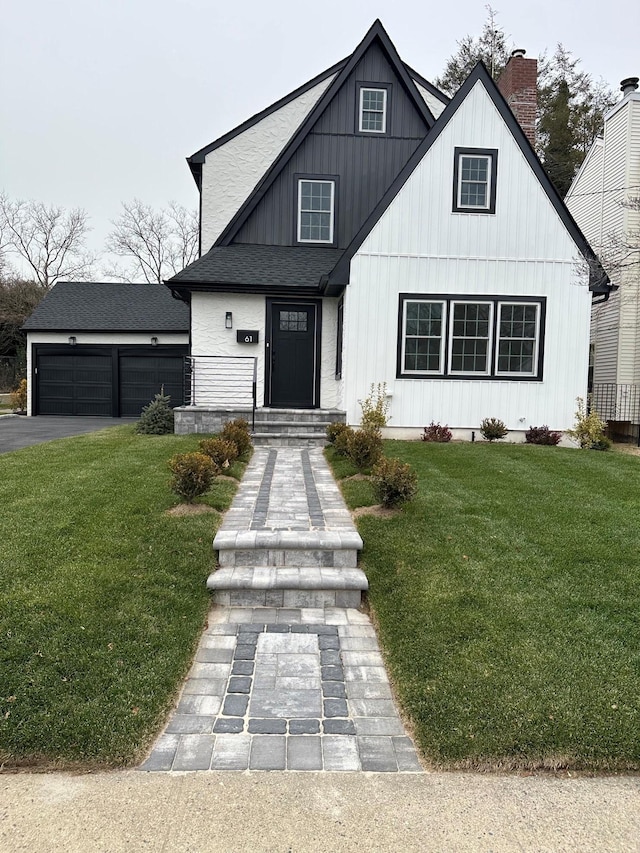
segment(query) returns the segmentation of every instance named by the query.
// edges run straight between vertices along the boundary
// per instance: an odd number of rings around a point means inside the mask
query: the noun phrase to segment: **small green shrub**
[[[607,423],[600,418],[595,409],[591,408],[590,412],[587,415],[584,399],[580,397],[576,398],[577,408],[575,415],[576,421],[574,429],[567,430],[567,434],[576,440],[579,444],[581,449],[585,449],[608,450],[612,443],[606,438],[605,433]]]
[[[417,493],[418,487],[417,475],[410,465],[397,459],[380,458],[373,471],[372,482],[375,494],[381,504],[386,507],[397,506],[414,498]]]
[[[10,394],[10,406],[17,412],[26,412],[27,406],[27,379],[21,379],[18,385]]]
[[[494,418],[484,418],[480,426],[480,430],[484,438],[490,442],[504,438],[508,432],[506,425],[500,419]]]
[[[240,457],[244,456],[250,449],[252,445],[248,422],[244,419],[240,418],[235,420],[227,422],[224,426],[219,437],[226,441],[230,441],[236,444],[238,451]]]
[[[235,442],[229,441],[222,438],[210,438],[208,439],[202,439],[199,444],[200,451],[211,458],[217,471],[218,472],[232,464],[238,457],[238,448]]]
[[[170,406],[170,396],[164,394],[164,388],[162,387],[160,393],[155,395],[154,400],[144,407],[140,419],[136,425],[136,432],[140,434],[161,435],[169,434],[174,432],[174,413]]]
[[[354,431],[352,427],[343,424],[344,428],[340,430],[334,438],[333,445],[336,453],[341,456],[349,456],[349,444]]]
[[[386,426],[388,422],[389,403],[387,399],[387,394],[386,383],[379,383],[375,386],[372,382],[369,395],[363,400],[358,401],[362,409],[361,425],[363,429],[380,429]]]
[[[197,497],[207,492],[212,484],[216,473],[213,460],[207,454],[196,452],[175,454],[168,463],[173,475],[170,481],[170,487],[172,491],[184,499],[187,503],[191,503]]]
[[[452,439],[452,434],[447,425],[443,426],[439,423],[435,423],[432,421],[429,426],[424,428],[421,440],[427,442],[436,442],[443,443],[448,442]]]
[[[326,428],[326,434],[329,444],[334,445],[338,436],[348,428],[346,424],[342,422],[335,422],[329,424]]]
[[[557,431],[551,431],[548,426],[544,425],[540,427],[536,427],[530,426],[529,430],[525,433],[525,442],[533,444],[556,446],[560,441],[562,437],[562,433]]]
[[[347,444],[348,455],[356,467],[361,471],[373,467],[382,455],[382,439],[380,431],[372,428],[364,429],[352,430],[348,437]]]

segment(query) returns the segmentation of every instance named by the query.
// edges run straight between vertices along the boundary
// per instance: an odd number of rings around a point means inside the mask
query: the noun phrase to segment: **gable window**
[[[335,181],[300,179],[298,183],[298,213],[297,238],[299,242],[334,243],[334,211]]]
[[[359,116],[359,131],[367,133],[386,133],[387,114],[387,92],[386,88],[371,88],[363,86],[360,89]]]
[[[484,297],[480,300],[455,296],[433,296],[418,294],[400,294],[397,377],[528,379],[541,380],[546,299],[542,297]]]
[[[453,212],[495,213],[497,164],[497,149],[470,149],[454,148]]]

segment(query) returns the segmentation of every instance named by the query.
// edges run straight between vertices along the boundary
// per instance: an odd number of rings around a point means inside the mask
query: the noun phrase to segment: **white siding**
[[[590,295],[575,265],[578,250],[481,83],[476,85],[353,258],[345,312],[345,405],[349,422],[357,422],[360,415],[357,399],[366,395],[371,384],[385,381],[391,393],[391,427],[420,427],[433,419],[457,428],[477,428],[483,417],[500,417],[511,430],[522,430],[533,424],[564,430],[574,423],[575,398],[586,394]],[[397,379],[398,297],[401,292],[431,294],[546,296],[547,308],[543,381]],[[454,146],[498,149],[496,215],[452,213]]]
[[[247,294],[192,293],[192,356],[257,357],[257,400],[259,407],[264,404],[265,349],[266,327],[266,302],[264,296]],[[326,298],[322,304],[321,362],[321,384],[320,405],[324,408],[333,408],[338,405],[340,384],[335,378],[337,300]],[[237,344],[235,332],[239,329],[259,330],[259,345]],[[232,311],[233,330],[225,329],[225,313]],[[216,399],[215,404],[222,405],[222,401]],[[226,401],[230,406],[234,401]]]
[[[419,83],[414,80],[417,88],[435,118],[438,118],[444,109],[446,105]]]
[[[201,212],[201,244],[203,253],[209,250],[217,238],[275,160],[291,137],[333,80],[331,76],[208,154],[202,167]]]

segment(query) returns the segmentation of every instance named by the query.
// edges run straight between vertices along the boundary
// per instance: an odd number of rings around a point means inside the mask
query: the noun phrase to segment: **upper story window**
[[[443,377],[470,378],[542,379],[542,347],[546,299],[542,297],[486,297],[479,299],[470,297],[403,294],[400,298],[398,357],[397,377],[432,378]]]
[[[387,100],[388,94],[386,88],[380,88],[363,86],[360,88],[359,109],[359,123],[358,128],[361,133],[378,133],[382,134],[386,133],[387,125]]]
[[[298,205],[297,238],[298,242],[327,243],[334,243],[335,182],[331,180],[301,179],[298,182]]]
[[[453,212],[495,213],[497,164],[497,149],[465,149],[456,147],[454,153]]]

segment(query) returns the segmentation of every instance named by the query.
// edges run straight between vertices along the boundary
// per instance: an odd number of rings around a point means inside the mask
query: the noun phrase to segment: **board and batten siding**
[[[229,222],[280,153],[288,141],[332,81],[335,75],[331,75],[306,92],[207,154],[202,169],[201,210],[201,245],[203,254],[208,251]]]
[[[192,341],[191,353],[194,358],[211,356],[234,358],[249,356],[257,358],[257,406],[264,406],[265,381],[266,301],[264,296],[253,294],[226,294],[193,292],[192,297]],[[320,406],[324,408],[338,408],[341,395],[341,383],[335,379],[337,315],[337,298],[324,298],[322,302],[322,315],[320,385]],[[237,329],[259,331],[259,341],[257,345],[237,343]],[[225,405],[244,404],[246,396],[246,389],[238,389],[237,398],[224,393]],[[225,329],[225,313],[232,312],[233,329]],[[211,405],[221,403],[215,396],[209,395]],[[282,297],[291,301],[297,301],[291,297]]]
[[[525,430],[531,425],[546,424],[554,429],[567,429],[573,424],[576,396],[586,396],[590,300],[586,281],[576,271],[577,248],[481,82],[479,81],[398,193],[353,258],[345,308],[345,373],[344,404],[350,424],[359,420],[358,400],[366,396],[372,383],[386,382],[391,396],[391,427],[421,427],[433,420],[458,428],[477,428],[484,417],[500,417],[511,430]],[[472,299],[483,295],[546,297],[546,328],[542,382],[492,379],[396,378],[399,293],[422,294],[458,294]],[[498,149],[496,214],[452,213],[454,147]]]

